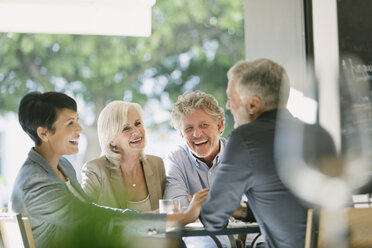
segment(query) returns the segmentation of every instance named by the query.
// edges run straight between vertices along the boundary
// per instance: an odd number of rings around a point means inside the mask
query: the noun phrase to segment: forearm
[[[189,223],[191,222],[189,222],[187,223],[186,217],[184,213],[177,213],[179,214],[175,214],[167,215],[166,220],[166,229],[168,230],[170,228],[179,226],[183,226]]]
[[[189,207],[185,212],[176,214],[167,215],[167,222],[166,224],[167,228],[173,227],[178,225],[185,225],[194,221],[197,219],[200,213],[200,209],[206,198],[208,194],[209,190],[210,189],[203,189],[195,194],[192,199]]]

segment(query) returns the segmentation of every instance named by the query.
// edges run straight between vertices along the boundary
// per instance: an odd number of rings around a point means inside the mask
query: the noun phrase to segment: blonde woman
[[[143,123],[143,114],[142,109],[139,104],[120,101],[113,101],[104,108],[99,115],[97,127],[102,156],[88,162],[83,166],[82,173],[82,186],[86,193],[90,196],[93,201],[100,205],[124,209],[128,208],[143,211],[149,211],[158,209],[158,202],[162,197],[165,186],[165,171],[162,159],[159,157],[151,155],[145,155],[143,151],[145,147],[146,139],[146,132]]]

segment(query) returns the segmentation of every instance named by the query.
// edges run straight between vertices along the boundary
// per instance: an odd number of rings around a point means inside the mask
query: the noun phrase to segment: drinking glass
[[[174,213],[180,213],[182,209],[181,206],[181,201],[178,199],[160,199],[159,202],[159,213],[173,214]]]

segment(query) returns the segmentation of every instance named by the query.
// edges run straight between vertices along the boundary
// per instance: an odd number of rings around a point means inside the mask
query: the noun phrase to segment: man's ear
[[[45,142],[49,141],[48,140],[48,136],[49,130],[47,128],[39,126],[36,131],[37,131],[37,134],[40,139]]]
[[[220,119],[220,121],[219,119],[217,123],[218,131],[220,134],[221,134],[224,128],[224,119]]]
[[[181,131],[179,131],[179,136],[180,134],[181,138],[184,138],[183,132]]]
[[[261,113],[263,110],[263,105],[261,99],[257,96],[252,96],[247,102],[246,109],[247,109],[249,114],[252,115],[256,115],[254,114]]]

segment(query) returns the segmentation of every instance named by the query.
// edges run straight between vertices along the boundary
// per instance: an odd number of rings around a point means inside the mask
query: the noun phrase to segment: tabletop
[[[236,222],[232,222],[227,225],[224,229],[216,231],[208,231],[206,230],[201,222],[198,222],[190,223],[180,230],[173,230],[167,231],[167,235],[171,234],[174,232],[181,233],[181,236],[187,237],[192,236],[199,236],[222,235],[244,234],[251,233],[258,233],[260,232],[259,227],[257,223],[250,223],[238,221]]]

